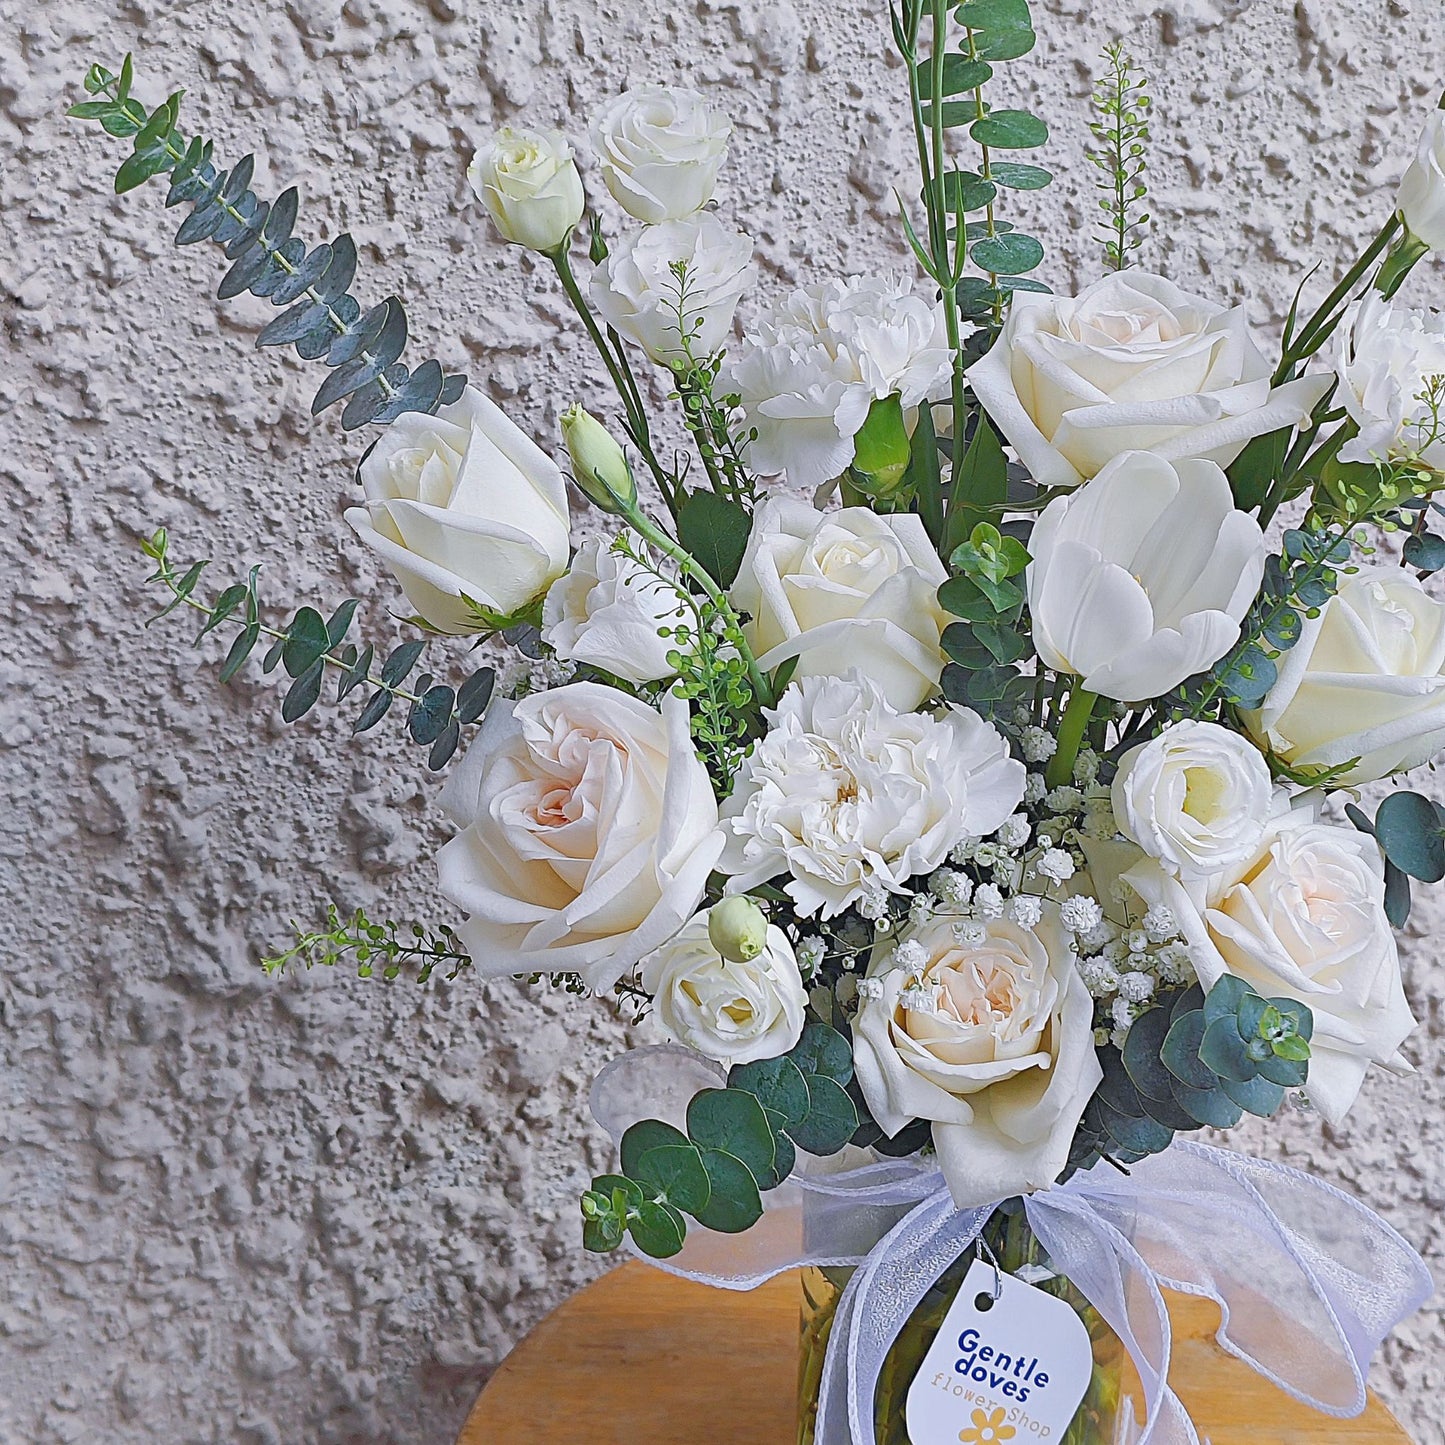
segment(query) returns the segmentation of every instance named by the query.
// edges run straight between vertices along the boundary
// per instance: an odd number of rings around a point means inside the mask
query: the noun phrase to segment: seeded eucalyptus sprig
[[[261,663],[266,674],[281,666],[292,681],[282,700],[282,718],[289,723],[298,720],[319,702],[328,667],[339,674],[336,696],[338,704],[360,686],[372,689],[352,728],[353,736],[376,726],[398,700],[409,703],[407,727],[412,740],[429,748],[427,764],[433,771],[446,765],[459,746],[462,728],[480,721],[494,692],[495,670],[487,666],[476,671],[457,689],[433,682],[431,675],[423,672],[409,688],[405,687],[427,644],[421,640],[408,641],[391,650],[374,674],[375,650],[370,642],[362,646],[346,641],[359,600],[346,598],[326,620],[314,607],[300,607],[285,628],[270,627],[261,618],[257,589],[259,568],[252,568],[245,582],[233,583],[207,602],[195,593],[207,561],[197,561],[179,571],[170,558],[168,535],[163,527],[142,543],[142,552],[156,564],[148,581],[164,585],[172,596],[152,622],[184,606],[205,615],[196,643],[225,624],[239,629],[221,666],[220,680],[229,683],[264,636],[272,642]]]
[[[247,154],[228,172],[212,164],[213,143],[198,136],[188,139],[176,128],[182,91],[150,110],[131,96],[133,65],[127,54],[118,76],[96,64],[85,75],[85,90],[96,98],[70,107],[69,116],[98,122],[109,135],[133,139],[133,150],[117,171],[114,188],[121,194],[158,175],[170,175],[167,207],[188,203],[192,209],[176,233],[177,246],[209,239],[222,247],[231,265],[216,292],[225,300],[249,292],[288,308],[261,331],[258,346],[291,344],[304,359],[323,360],[332,370],[312,400],[313,415],[346,398],[340,422],[347,431],[369,423],[386,424],[405,411],[431,412],[461,396],[467,377],[445,373],[439,362],[429,359],[412,371],[399,360],[409,333],[401,299],[393,295],[364,311],[349,291],[357,265],[356,246],[348,233],[311,248],[293,233],[299,202],[297,189],[288,188],[273,202],[260,201],[249,187],[255,159]]]
[[[1099,204],[1107,219],[1102,234],[1106,262],[1115,270],[1125,269],[1130,255],[1142,242],[1141,232],[1150,217],[1140,209],[1148,190],[1143,178],[1147,165],[1146,148],[1149,137],[1148,111],[1151,104],[1146,78],[1118,40],[1105,47],[1106,72],[1095,85],[1092,102],[1098,118],[1089,125],[1100,147],[1088,152],[1089,159],[1102,173],[1097,185],[1103,194]]]
[[[329,905],[324,931],[306,931],[292,921],[295,943],[288,951],[261,959],[261,966],[267,974],[278,974],[296,962],[309,969],[318,965],[332,967],[348,958],[355,963],[359,978],[379,976],[389,982],[397,980],[408,967],[416,967],[415,982],[426,983],[438,966],[449,965],[447,980],[455,979],[473,961],[451,926],[428,927],[418,923],[399,923],[391,918],[376,923],[359,907],[348,919],[342,919],[336,905]]]

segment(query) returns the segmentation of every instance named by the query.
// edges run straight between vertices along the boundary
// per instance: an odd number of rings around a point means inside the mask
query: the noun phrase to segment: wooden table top
[[[668,1275],[638,1262],[628,1262],[580,1292],[537,1326],[506,1358],[480,1397],[456,1445],[712,1445],[792,1445],[794,1438],[799,1285],[791,1273],[749,1293],[717,1290]],[[1220,1320],[1217,1306],[1190,1297],[1170,1295],[1175,1332],[1172,1382],[1201,1431],[1214,1445],[1411,1445],[1404,1431],[1376,1398],[1356,1420],[1335,1420],[1301,1406],[1220,1349],[1212,1338]]]

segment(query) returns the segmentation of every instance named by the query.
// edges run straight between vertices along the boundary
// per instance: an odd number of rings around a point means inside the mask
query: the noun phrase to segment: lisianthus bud
[[[578,404],[573,403],[560,418],[563,438],[573,465],[574,480],[590,501],[604,511],[616,514],[631,508],[636,501],[636,485],[623,450],[604,425]]]
[[[565,243],[585,210],[585,195],[570,145],[561,134],[504,128],[476,153],[466,175],[505,240],[545,254]]]
[[[753,899],[744,895],[735,895],[724,899],[710,909],[708,915],[708,938],[723,958],[733,962],[743,963],[751,961],[759,955],[767,939],[768,925],[763,911]]]

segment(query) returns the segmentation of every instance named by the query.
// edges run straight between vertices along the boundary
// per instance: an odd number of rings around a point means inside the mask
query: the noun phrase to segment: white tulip
[[[1396,206],[1410,232],[1433,251],[1445,250],[1445,96],[1441,107],[1433,111],[1422,132],[1415,156],[1407,168],[1399,189]]]
[[[854,459],[854,440],[875,400],[898,394],[905,410],[948,394],[952,362],[942,310],[937,302],[915,294],[912,279],[860,277],[808,286],[789,295],[746,333],[739,356],[727,371],[727,384],[740,395],[746,429],[757,432],[746,453],[749,465],[763,476],[784,473],[796,486],[814,488],[841,475]]]
[[[1327,1122],[1338,1124],[1350,1109],[1371,1062],[1408,1069],[1396,1051],[1416,1025],[1403,991],[1395,934],[1384,911],[1384,867],[1379,847],[1371,837],[1350,827],[1317,821],[1312,807],[1301,806],[1275,820],[1255,852],[1242,865],[1192,884],[1168,876],[1152,860],[1129,870],[1124,879],[1150,905],[1165,905],[1178,923],[1203,987],[1207,990],[1227,972],[1241,978],[1263,997],[1287,997],[1307,1005],[1315,1016],[1306,1093]]]
[[[769,497],[755,510],[747,549],[729,599],[750,617],[743,630],[762,667],[770,671],[794,656],[799,659],[794,679],[836,675],[855,667],[865,672],[896,709],[912,709],[936,692],[944,664],[939,638],[950,620],[937,601],[937,589],[948,576],[917,514],[879,515],[861,506],[823,513],[797,498]]]
[[[790,686],[768,718],[768,730],[745,762],[723,811],[727,842],[718,868],[731,876],[729,891],[744,891],[785,873],[791,878],[784,886],[800,916],[833,916],[867,896],[904,892],[910,879],[936,870],[963,837],[991,834],[1016,810],[1025,786],[1025,767],[1009,755],[1007,743],[992,726],[971,711],[953,708],[939,716],[894,710],[869,676],[854,670],[839,677],[812,677]]]
[[[438,853],[440,892],[469,916],[458,932],[482,975],[576,971],[593,990],[602,992],[679,930],[696,910],[722,846],[715,795],[690,735],[688,705],[679,696],[665,695],[660,712],[612,687],[583,681],[532,694],[516,704],[494,703],[478,736],[443,791],[442,804],[460,831]]]
[[[801,1037],[807,1000],[793,948],[781,927],[768,925],[762,949],[747,962],[723,958],[709,938],[707,911],[697,915],[641,966],[642,984],[654,999],[655,1017],[674,1040],[728,1066],[785,1055]]]
[[[611,326],[637,343],[652,360],[664,365],[706,360],[722,348],[730,332],[737,304],[756,276],[751,239],[724,226],[711,212],[704,212],[690,218],[648,226],[620,242],[594,274],[590,290],[594,307]]]
[[[1304,619],[1302,637],[1278,662],[1278,678],[1258,711],[1244,714],[1244,723],[1261,745],[1294,767],[1334,767],[1359,759],[1345,777],[1351,785],[1368,782],[1424,764],[1445,749],[1445,605],[1428,594],[1413,575],[1397,567],[1373,567],[1346,578],[1316,617]]]
[[[963,945],[954,933],[958,918],[944,913],[875,947],[868,975],[881,986],[863,999],[853,1028],[856,1078],[874,1119],[890,1137],[916,1118],[930,1119],[938,1161],[957,1206],[962,1209],[1050,1186],[1064,1169],[1083,1110],[1103,1078],[1093,1039],[1094,1003],[1078,971],[1076,956],[1054,902],[1043,902],[1040,923],[1029,929],[1003,918],[973,920],[983,939]],[[897,948],[910,943],[923,958],[917,967],[899,967]]]
[[[484,394],[469,386],[459,400],[434,414],[404,413],[384,432],[358,469],[367,504],[345,511],[346,522],[390,567],[417,613],[433,627],[449,633],[475,632],[487,625],[465,601],[468,597],[498,616],[514,614],[540,596],[567,567],[570,527],[565,485],[560,469]]]
[[[676,674],[667,656],[678,644],[660,634],[660,629],[676,627],[688,614],[674,586],[616,550],[609,538],[592,538],[582,544],[566,573],[551,585],[544,602],[541,638],[563,661],[589,664],[633,684],[655,683]]]
[[[1047,487],[1073,487],[1125,451],[1144,450],[1170,461],[1202,457],[1227,467],[1251,438],[1303,421],[1328,388],[1328,378],[1306,377],[1271,389],[1271,365],[1253,339],[1242,307],[1227,308],[1186,292],[1161,277],[1133,269],[1107,275],[1073,298],[1025,292],[1014,294],[1008,320],[991,350],[968,370],[969,385],[1037,483]]]
[[[1265,540],[1255,520],[1234,508],[1229,483],[1217,463],[1201,460],[1168,461],[1149,453],[1131,452],[1117,458],[1086,486],[1047,505],[1031,535],[1027,585],[1035,647],[1047,668],[1080,676],[1085,689],[1125,703],[1157,698],[1219,660],[1239,638],[1241,621],[1257,594],[1264,570]]]
[[[1170,872],[1193,877],[1238,865],[1255,851],[1273,812],[1275,792],[1269,768],[1258,749],[1239,734],[1212,722],[1185,720],[1167,727],[1158,736],[1123,755],[1112,788],[1113,811],[1120,831]]]
[[[503,128],[475,154],[466,174],[474,192],[487,208],[504,239],[545,254],[564,244],[585,211],[585,195],[570,145],[560,133]]]
[[[1360,432],[1340,448],[1339,457],[1344,462],[1380,462],[1404,456],[1418,459],[1438,470],[1445,470],[1445,436],[1438,435],[1445,416],[1431,416],[1425,398],[1431,379],[1445,377],[1445,315],[1397,306],[1373,293],[1349,310],[1337,334],[1335,370],[1339,383],[1339,399]]]
[[[728,147],[732,125],[697,92],[683,87],[645,85],[614,97],[592,120],[591,139],[608,190],[628,214],[647,225],[687,217],[702,208],[711,197]]]

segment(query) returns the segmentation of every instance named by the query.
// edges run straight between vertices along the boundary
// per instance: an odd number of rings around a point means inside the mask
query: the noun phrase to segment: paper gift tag
[[[975,1259],[908,1391],[905,1420],[912,1445],[1019,1445],[1062,1440],[1088,1388],[1094,1361],[1087,1327],[1069,1304]],[[993,1297],[998,1279],[1003,1291],[997,1302]]]

